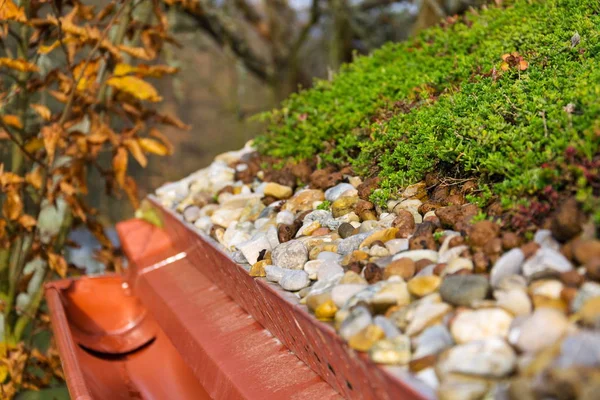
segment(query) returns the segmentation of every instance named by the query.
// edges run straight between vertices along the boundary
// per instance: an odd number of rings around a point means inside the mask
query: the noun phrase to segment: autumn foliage
[[[168,25],[162,2],[156,0],[112,1],[100,9],[78,1],[16,0],[0,0],[0,143],[4,150],[0,171],[2,212],[0,223],[0,349],[3,361],[0,365],[1,398],[11,397],[20,387],[25,367],[16,368],[16,360],[29,359],[29,350],[22,342],[25,331],[31,330],[43,297],[43,281],[57,277],[65,277],[69,268],[64,252],[70,229],[79,224],[86,224],[104,247],[98,255],[104,261],[118,263],[112,256],[112,246],[98,220],[97,212],[86,204],[86,197],[101,195],[88,192],[88,178],[94,168],[105,181],[107,195],[126,196],[136,208],[138,204],[136,182],[128,173],[128,167],[135,161],[145,168],[148,155],[164,156],[171,153],[171,145],[161,130],[165,125],[188,129],[176,116],[161,114],[154,105],[163,99],[150,81],[177,73],[177,68],[160,64],[159,57],[164,45],[178,45],[168,32]]]

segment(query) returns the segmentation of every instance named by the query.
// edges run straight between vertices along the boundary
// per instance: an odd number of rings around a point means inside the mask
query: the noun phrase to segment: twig
[[[48,165],[44,162],[36,157],[28,151],[26,149],[20,141],[10,130],[6,123],[5,123],[0,116],[0,125],[4,130],[10,138],[13,143],[17,146],[24,155],[32,161],[39,164],[44,168],[47,169]]]

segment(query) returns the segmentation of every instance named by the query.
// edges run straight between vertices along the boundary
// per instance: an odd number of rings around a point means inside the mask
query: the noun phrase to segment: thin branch
[[[295,58],[298,52],[306,40],[311,29],[317,24],[319,20],[321,15],[319,5],[319,0],[312,0],[310,20],[303,28],[295,42],[293,44],[291,48],[290,54]]]
[[[48,165],[44,162],[36,157],[28,151],[20,141],[10,130],[6,123],[0,117],[0,125],[10,138],[13,143],[19,148],[24,155],[32,161],[39,164],[44,168],[47,169]]]
[[[358,6],[361,11],[368,11],[372,9],[381,7],[401,2],[406,3],[411,2],[411,0],[367,0]]]

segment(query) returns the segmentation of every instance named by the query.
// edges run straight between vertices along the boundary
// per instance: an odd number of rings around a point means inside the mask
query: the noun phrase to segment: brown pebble
[[[420,272],[422,269],[432,264],[432,261],[428,259],[422,259],[415,262],[415,267],[416,273]]]
[[[472,260],[474,264],[474,268],[476,273],[480,273],[487,272],[490,262],[489,258],[484,252],[478,251],[480,252],[477,252],[473,255]]]
[[[340,237],[344,239],[349,237],[353,235],[355,231],[355,228],[349,223],[346,222],[341,224],[338,228],[338,233]]]
[[[372,210],[366,210],[357,215],[359,216],[359,217],[362,221],[373,220],[377,220],[377,216],[375,212]]]
[[[586,222],[586,217],[575,198],[571,198],[562,203],[558,210],[553,215],[550,228],[554,237],[561,242],[566,242],[579,234],[582,230],[582,225]]]
[[[317,229],[311,233],[311,236],[322,236],[326,235],[330,233],[330,231],[329,229],[325,227],[322,227]]]
[[[534,255],[540,247],[536,242],[530,242],[525,244],[520,247],[525,257],[525,259],[527,259]]]
[[[495,223],[491,221],[487,220],[483,220],[475,223],[471,228],[468,233],[468,240],[471,245],[475,247],[482,247],[486,245],[489,241],[496,238],[499,232],[499,226]]]
[[[504,211],[504,207],[502,206],[501,202],[497,201],[491,204],[487,207],[485,211],[487,215],[494,217],[498,217],[502,215]]]
[[[310,176],[310,183],[312,187],[324,190],[334,186],[343,179],[343,175],[338,172],[334,172],[328,169],[320,169],[314,171]]]
[[[409,211],[401,209],[396,212],[397,216],[392,223],[392,227],[399,229],[395,237],[400,238],[407,238],[412,235],[415,229],[415,223],[413,215]]]
[[[461,189],[462,193],[466,195],[471,193],[477,189],[477,183],[474,181],[468,181],[464,183]]]
[[[434,366],[436,362],[437,358],[435,354],[431,354],[418,359],[414,359],[409,362],[409,368],[411,372],[416,373],[423,370]]]
[[[367,178],[363,183],[357,187],[357,189],[359,198],[368,201],[370,196],[375,189],[379,187],[380,178],[376,177]]]
[[[448,274],[448,276],[468,275],[472,274],[472,271],[468,269],[464,268],[459,270],[454,272],[455,273]]]
[[[449,248],[458,247],[456,246],[464,245],[465,243],[465,238],[462,236],[455,236],[451,238],[449,242]]]
[[[460,206],[466,203],[465,197],[460,194],[452,194],[446,198],[446,203],[449,205],[458,205]]]
[[[560,296],[563,301],[564,301],[569,307],[576,296],[578,291],[576,288],[572,287],[564,287],[561,291]]]
[[[498,254],[502,252],[502,240],[499,238],[493,238],[493,239],[487,242],[483,248],[483,252],[484,251],[486,255],[490,256]]]
[[[277,201],[278,201],[278,199],[272,196],[266,196],[262,198],[262,203],[266,206],[268,206],[273,203]]]
[[[219,190],[216,194],[217,197],[222,194],[224,193],[228,193],[233,194],[234,192],[234,187],[230,185],[228,185]]]
[[[358,215],[366,211],[375,209],[374,208],[374,204],[371,202],[360,199],[355,205],[354,208],[354,212]]]
[[[512,232],[504,232],[502,235],[502,246],[505,250],[509,250],[517,247],[521,245],[521,241],[519,237],[516,233]]]
[[[569,261],[574,262],[574,257],[573,250],[574,244],[579,240],[575,239],[568,242],[561,246],[560,251]]]
[[[297,214],[295,220],[295,222],[300,222],[298,223],[302,224],[306,216],[312,212],[314,210],[306,210],[308,211],[303,211]]]
[[[596,281],[600,281],[600,257],[594,257],[587,261],[585,265],[587,276]]]
[[[600,240],[580,240],[573,244],[573,252],[576,260],[581,264],[587,264],[587,262],[593,258],[600,257]]]
[[[415,231],[413,235],[409,240],[409,249],[412,250],[424,249],[437,250],[437,245],[434,237],[433,236],[434,225],[430,222],[424,222],[417,225]]]
[[[284,243],[294,238],[299,228],[296,224],[291,225],[283,224],[279,224],[277,230],[278,228],[278,239],[280,243]]]
[[[385,247],[385,245],[381,240],[377,240],[373,242],[372,242],[369,247],[371,248],[375,246]]]
[[[567,286],[576,288],[582,285],[584,281],[585,280],[583,276],[576,271],[575,270],[571,270],[571,271],[564,272],[560,274],[560,280]]]
[[[447,263],[441,263],[439,264],[438,264],[434,267],[433,272],[434,275],[441,276],[441,275],[447,266]]]
[[[419,206],[418,211],[421,215],[425,215],[427,213],[431,211],[434,211],[443,206],[439,203],[431,202],[425,202]]]
[[[360,275],[363,269],[363,265],[358,261],[354,261],[349,264],[348,265],[345,269],[347,271],[352,271]]]
[[[384,279],[387,279],[392,276],[399,276],[406,280],[410,279],[414,276],[416,268],[415,267],[415,263],[412,259],[406,258],[401,258],[391,263],[385,268],[384,275]]]
[[[373,284],[378,282],[382,280],[384,276],[383,269],[373,263],[369,263],[365,266],[364,271],[364,276],[367,281],[369,284]]]

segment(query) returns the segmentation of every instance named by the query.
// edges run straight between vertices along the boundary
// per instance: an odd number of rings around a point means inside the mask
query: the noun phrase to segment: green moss
[[[317,208],[318,210],[322,210],[329,211],[331,207],[331,202],[327,200],[326,200],[319,204]]]
[[[458,174],[477,175],[492,186],[494,192],[510,197],[533,192],[543,185],[540,168],[543,163],[561,158],[565,149],[571,145],[590,158],[600,147],[600,2],[593,0],[514,0],[504,2],[504,8],[492,8],[465,17],[465,21],[428,30],[408,42],[391,44],[346,66],[332,81],[317,81],[314,88],[292,96],[278,109],[261,116],[269,123],[268,131],[256,140],[260,151],[275,157],[305,159],[319,154],[324,163],[337,165],[350,164],[363,176],[378,174],[382,179],[382,189],[375,194],[376,200],[384,201],[400,187],[422,179],[427,172],[441,169]],[[500,68],[503,54],[517,51],[530,65],[524,72],[515,67],[503,72]],[[577,31],[581,38],[580,43],[572,48],[571,39]]]

